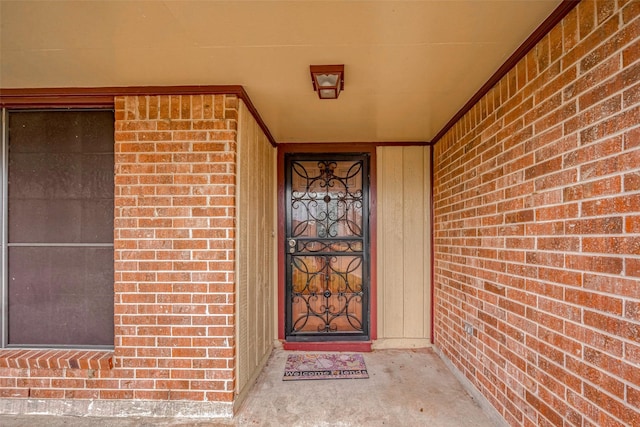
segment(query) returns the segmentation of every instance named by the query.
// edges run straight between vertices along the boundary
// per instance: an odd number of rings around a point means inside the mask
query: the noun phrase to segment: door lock
[[[296,240],[294,239],[289,239],[288,241],[289,249],[289,253],[294,253],[296,249]]]

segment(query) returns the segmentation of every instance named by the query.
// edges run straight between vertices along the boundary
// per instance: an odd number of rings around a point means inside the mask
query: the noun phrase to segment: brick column
[[[115,151],[115,368],[124,378],[110,397],[119,398],[233,402],[234,387],[234,293],[235,173],[238,100],[235,96],[213,95],[191,96],[129,96],[116,98]]]

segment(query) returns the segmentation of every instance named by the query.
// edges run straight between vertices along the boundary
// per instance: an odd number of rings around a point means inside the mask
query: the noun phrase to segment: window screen
[[[13,111],[8,114],[7,204],[5,211],[7,218],[7,317],[8,345],[17,346],[113,346],[113,260],[114,116],[112,111],[65,110],[61,111]]]

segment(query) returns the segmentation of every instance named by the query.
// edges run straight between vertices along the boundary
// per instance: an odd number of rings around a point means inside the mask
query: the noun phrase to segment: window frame
[[[110,243],[75,243],[35,244],[12,244],[8,242],[9,212],[8,185],[9,171],[9,114],[13,112],[74,112],[109,111],[115,113],[114,106],[97,107],[69,106],[54,105],[45,107],[30,108],[22,106],[10,107],[1,107],[0,114],[1,133],[0,139],[0,271],[0,350],[4,349],[67,350],[113,350],[115,346],[115,330],[112,343],[108,345],[70,344],[9,344],[9,273],[8,256],[10,247],[32,246],[53,247],[106,247],[115,248],[113,236]],[[115,185],[112,194],[115,202]],[[115,318],[111,318],[114,326],[115,326]],[[112,285],[116,284],[114,279]],[[115,263],[115,258],[111,261]],[[112,299],[111,304],[115,304]]]

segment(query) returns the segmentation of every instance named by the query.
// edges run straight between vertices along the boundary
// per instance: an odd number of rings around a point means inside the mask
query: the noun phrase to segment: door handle
[[[296,249],[296,240],[294,239],[289,239],[288,242],[289,250],[288,248],[289,253],[294,253]]]

